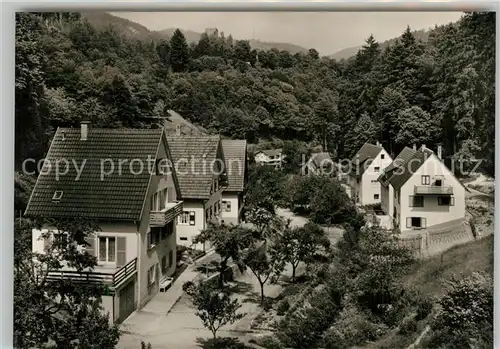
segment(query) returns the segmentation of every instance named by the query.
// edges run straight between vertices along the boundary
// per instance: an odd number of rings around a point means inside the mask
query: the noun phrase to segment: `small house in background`
[[[285,156],[282,153],[282,148],[273,149],[263,150],[257,152],[254,157],[256,164],[260,165],[271,166],[277,169],[282,169]]]
[[[228,181],[227,187],[223,188],[222,199],[222,223],[238,225],[242,220],[242,213],[244,201],[244,197],[247,180],[247,144],[246,140],[222,140],[222,146],[226,165]]]
[[[57,176],[54,170],[46,169],[40,173],[25,212],[26,217],[62,219],[84,218],[95,222],[101,229],[86,238],[88,252],[97,258],[97,265],[93,270],[80,272],[70,266],[49,273],[48,280],[67,278],[84,283],[96,280],[105,284],[110,293],[103,296],[103,306],[113,323],[121,322],[136,309],[140,308],[162,289],[166,288],[176,270],[176,247],[177,217],[183,210],[183,203],[179,199],[179,185],[175,171],[167,171],[162,167],[149,170],[148,165],[152,158],[157,165],[172,159],[163,129],[105,129],[91,128],[88,123],[82,123],[81,129],[67,128],[58,128],[52,141],[46,159],[48,164],[62,158],[77,164],[81,170],[79,178],[75,166],[70,166],[66,174]],[[45,253],[49,250],[54,239],[63,236],[65,232],[54,231],[55,227],[45,226],[32,232],[32,248],[34,252]],[[138,170],[141,162],[143,170]]]
[[[391,164],[392,159],[386,150],[385,150],[378,141],[376,144],[365,143],[356,154],[351,161],[348,173],[348,184],[351,189],[351,195],[355,202],[364,205],[372,205],[380,203],[381,199],[381,187],[378,178],[382,172],[382,170]]]
[[[442,149],[438,147],[437,154],[423,145],[419,150],[406,148],[398,155],[393,163],[384,172],[380,179],[384,189],[381,206],[385,213],[392,216],[395,227],[399,228],[402,233],[417,230],[436,230],[462,225],[465,220],[465,194],[467,190],[464,186],[444,164],[441,157]]]
[[[215,135],[209,136],[205,135],[189,136],[176,135],[167,137],[180,188],[180,196],[183,201],[183,211],[178,218],[178,244],[206,251],[211,246],[192,243],[193,238],[206,228],[209,222],[221,223],[222,197],[222,192],[227,183],[227,177],[222,146],[220,137]]]

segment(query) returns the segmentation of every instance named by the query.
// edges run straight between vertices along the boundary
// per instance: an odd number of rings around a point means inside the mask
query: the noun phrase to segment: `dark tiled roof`
[[[41,173],[38,178],[25,213],[28,216],[39,216],[57,218],[82,216],[90,219],[135,220],[140,219],[151,176],[148,167],[148,157],[155,160],[162,136],[163,129],[96,129],[89,127],[87,141],[80,140],[80,129],[59,128],[56,132],[47,155],[44,167],[47,173]],[[69,162],[68,173],[56,177],[55,162],[58,158],[61,162],[64,158]],[[111,170],[111,160],[114,164],[114,172],[108,176],[101,176],[101,169]],[[55,191],[62,191],[62,198],[57,202],[52,201]],[[121,158],[129,161],[121,167],[121,174],[118,167],[118,162]],[[77,181],[77,171],[74,164],[83,169]],[[144,170],[140,172],[137,160],[144,164]],[[130,167],[130,161],[135,159],[136,166]],[[49,170],[48,162],[52,165]]]
[[[228,181],[228,185],[225,191],[243,192],[245,183],[246,162],[247,146],[246,140],[222,140],[222,146],[227,168]]]
[[[353,161],[359,161],[359,163],[362,163],[369,159],[373,159],[384,149],[380,146],[374,145],[369,143],[365,143],[360,149],[355,156],[354,155]]]
[[[416,153],[416,150],[414,150],[408,147],[405,147],[397,156],[391,164],[384,169],[384,171],[379,178],[380,181],[387,182],[393,175],[395,170],[400,167],[405,165],[404,164]]]
[[[174,166],[176,171],[180,189],[180,195],[182,199],[209,199],[210,193],[215,173],[212,169],[212,166],[218,157],[224,160],[222,153],[220,138],[219,136],[201,136],[171,136],[167,137],[168,143]],[[221,163],[222,167],[225,164]]]
[[[319,153],[314,153],[311,155],[311,159],[315,166],[318,168],[322,165],[324,166],[328,166],[328,165],[333,163],[329,153],[325,152],[321,152]]]
[[[413,155],[401,166],[393,171],[393,174],[389,180],[389,183],[393,186],[395,190],[399,190],[406,182],[422,165],[433,153],[431,150],[425,149],[423,150],[415,151]]]
[[[262,150],[256,153],[257,154],[262,153],[268,156],[277,156],[281,154],[282,153],[282,149],[280,148],[276,149],[272,149]]]
[[[355,167],[359,164],[359,176],[362,176],[363,174],[369,166],[369,163],[366,161],[371,161],[377,157],[377,155],[384,149],[380,146],[374,145],[369,143],[365,143],[356,154],[353,158],[352,161]]]

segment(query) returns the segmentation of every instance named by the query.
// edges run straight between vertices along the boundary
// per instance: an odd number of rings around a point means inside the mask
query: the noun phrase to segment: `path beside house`
[[[190,265],[178,278],[169,290],[164,293],[159,293],[139,311],[133,313],[121,326],[122,334],[116,349],[140,349],[141,341],[151,344],[153,349],[192,349],[201,347],[200,341],[212,338],[211,332],[204,328],[202,322],[195,314],[195,310],[189,298],[182,290],[182,286],[186,281],[191,281],[200,273],[196,271],[197,265]],[[237,337],[243,342],[248,342],[251,323],[261,313],[260,303],[260,285],[253,274],[248,270],[241,275],[237,276],[234,282],[230,283],[234,296],[239,299],[242,305],[240,311],[246,314],[244,318],[231,325],[226,326],[217,332],[219,337]],[[278,214],[283,217],[292,219],[292,226],[303,226],[308,220],[303,217],[298,217],[288,210],[278,209]],[[265,285],[265,296],[274,298],[282,292],[282,286],[278,284]],[[211,256],[213,252],[198,260],[198,265]],[[292,271],[288,268],[284,271],[284,276],[290,276]]]
[[[200,342],[212,338],[210,330],[205,329],[201,321],[195,314],[195,309],[187,295],[182,293],[173,306],[168,310],[174,296],[168,296],[169,291],[175,291],[171,289],[164,294],[159,294],[140,311],[132,315],[122,326],[123,331],[117,349],[140,349],[141,340],[151,344],[153,349],[193,349],[201,346]],[[261,312],[260,303],[260,286],[257,280],[249,270],[240,275],[235,281],[230,283],[234,297],[238,298],[242,305],[239,311],[246,314],[242,319],[231,325],[225,326],[218,331],[218,336],[239,338],[243,342],[247,342],[249,338],[250,328],[253,321]],[[278,284],[265,285],[265,296],[275,298],[282,292],[282,286]],[[287,269],[285,275],[291,274],[291,270]],[[182,282],[180,287],[182,292]]]

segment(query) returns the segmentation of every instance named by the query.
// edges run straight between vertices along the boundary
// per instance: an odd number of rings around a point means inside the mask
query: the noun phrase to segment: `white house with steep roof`
[[[377,141],[376,145],[365,143],[356,154],[351,161],[351,166],[348,175],[348,184],[351,188],[351,195],[355,202],[364,205],[371,205],[381,203],[381,187],[378,178],[384,169],[392,163],[392,159],[386,150]]]
[[[113,323],[120,323],[135,310],[141,308],[155,295],[169,285],[176,268],[176,247],[177,217],[183,210],[183,203],[179,199],[179,185],[175,170],[169,172],[162,164],[168,164],[172,159],[163,129],[108,129],[90,128],[88,123],[82,123],[81,129],[67,128],[58,128],[51,143],[46,159],[48,166],[59,158],[71,160],[80,165],[82,170],[79,177],[77,171],[72,165],[64,175],[59,175],[45,167],[38,177],[24,215],[31,218],[70,220],[80,217],[94,222],[100,229],[85,236],[87,252],[96,257],[97,265],[91,270],[79,271],[70,266],[48,271],[47,283],[65,278],[78,282],[103,284],[107,290],[103,298],[103,306]],[[32,252],[43,254],[53,252],[53,242],[69,233],[59,231],[48,223],[32,232]],[[106,169],[111,169],[111,161],[116,170],[120,158],[122,169],[109,172],[103,177],[103,159],[109,159]],[[143,163],[143,172],[125,164]],[[151,159],[155,160],[157,165],[154,170],[147,169]]]
[[[406,148],[399,154],[394,163],[389,166],[380,177],[381,184],[387,191],[387,195],[383,195],[381,206],[385,213],[392,216],[394,226],[399,228],[401,232],[406,232],[450,225],[459,224],[465,220],[465,193],[467,189],[446,166],[441,159],[441,151],[439,147],[437,155],[424,145],[418,150]]]

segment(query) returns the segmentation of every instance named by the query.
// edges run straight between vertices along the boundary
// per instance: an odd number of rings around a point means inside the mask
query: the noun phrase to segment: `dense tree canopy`
[[[175,110],[188,119],[224,136],[245,138],[251,142],[274,138],[298,140],[321,146],[341,157],[351,157],[363,141],[381,141],[390,153],[397,153],[410,142],[424,142],[430,148],[442,143],[445,155],[464,154],[486,159],[486,169],[493,171],[494,128],[494,113],[495,13],[467,13],[456,23],[434,28],[426,36],[428,40],[423,42],[408,28],[383,51],[373,35],[369,37],[360,51],[348,61],[337,62],[326,57],[319,57],[317,50],[295,54],[275,49],[268,51],[252,50],[248,41],[236,40],[217,31],[202,36],[198,43],[190,45],[178,29],[170,39],[130,37],[113,27],[95,28],[79,15],[17,13],[16,40],[16,158],[18,167],[24,158],[43,156],[55,127],[61,125],[73,125],[84,118],[104,127],[150,127],[155,124],[149,117],[164,117],[167,109]]]

